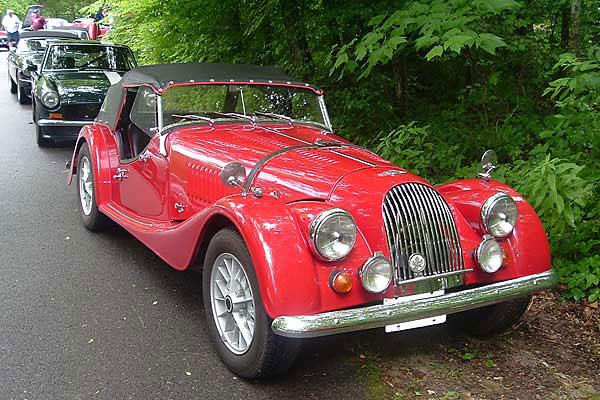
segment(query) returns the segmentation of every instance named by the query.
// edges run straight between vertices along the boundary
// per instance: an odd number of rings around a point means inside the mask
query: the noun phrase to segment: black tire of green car
[[[36,132],[36,141],[38,146],[40,147],[44,147],[48,146],[50,143],[49,139],[44,138],[45,128],[38,125],[37,122],[38,119],[35,105],[34,103],[33,112],[33,119],[35,124]]]
[[[488,306],[450,315],[448,317],[448,322],[456,329],[477,337],[487,337],[504,332],[518,322],[527,309],[531,301],[531,296],[520,298]]]
[[[10,93],[14,94],[17,93],[17,86],[15,82],[12,79],[10,75],[10,73],[8,73],[9,86],[10,92]]]
[[[204,307],[210,335],[218,354],[226,366],[233,372],[243,378],[250,379],[264,379],[284,373],[293,363],[300,349],[301,339],[293,339],[276,335],[271,328],[272,321],[264,309],[252,260],[243,239],[236,230],[229,228],[224,228],[213,237],[206,252],[203,270],[203,287]],[[212,309],[211,294],[211,274],[218,256],[226,253],[232,254],[240,261],[248,279],[253,294],[255,305],[255,324],[253,340],[246,352],[242,354],[236,354],[229,350],[219,335]]]
[[[95,232],[103,230],[109,223],[108,217],[101,213],[97,205],[96,198],[95,175],[92,158],[87,143],[83,143],[79,151],[77,162],[78,171],[76,185],[77,196],[78,200],[79,210],[84,227],[90,231]],[[90,213],[86,215],[83,209],[81,197],[81,191],[79,187],[80,184],[79,179],[79,175],[81,172],[82,159],[86,158],[90,164],[90,172],[92,179],[92,193],[93,193]]]
[[[30,103],[30,99],[27,94],[25,88],[19,84],[17,84],[17,98],[20,104],[23,105],[28,104]]]

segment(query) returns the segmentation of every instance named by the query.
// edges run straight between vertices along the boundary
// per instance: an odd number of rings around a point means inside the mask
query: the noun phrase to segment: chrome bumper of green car
[[[353,331],[375,328],[447,314],[457,313],[522,297],[534,292],[549,288],[557,284],[558,279],[555,273],[551,270],[546,272],[446,294],[437,297],[417,299],[393,304],[383,304],[351,309],[334,311],[311,315],[289,316],[281,316],[274,319],[272,326],[274,333],[285,337],[303,338],[323,336]]]
[[[82,127],[86,125],[90,125],[93,124],[93,121],[71,121],[63,120],[45,119],[41,119],[37,121],[37,125],[44,127]]]

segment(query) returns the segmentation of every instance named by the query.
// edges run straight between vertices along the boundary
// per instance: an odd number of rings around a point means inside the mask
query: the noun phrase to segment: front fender
[[[508,186],[497,181],[486,181],[475,179],[453,182],[437,187],[440,192],[462,215],[474,231],[483,236],[484,232],[480,222],[480,213],[482,205],[489,197],[498,192],[503,192],[512,196],[517,205],[519,216],[513,232],[508,238],[499,240],[505,252],[505,266],[493,274],[485,273],[477,267],[473,273],[467,275],[467,284],[473,284],[506,280],[544,272],[551,268],[550,248],[544,228],[536,213],[523,196]]]
[[[246,244],[252,259],[258,280],[262,300],[267,314],[272,318],[282,315],[294,315],[298,313],[314,313],[321,309],[321,296],[314,266],[314,259],[306,244],[300,228],[290,208],[278,199],[268,196],[260,198],[236,196],[230,196],[217,202],[216,206],[234,224],[241,234]]]

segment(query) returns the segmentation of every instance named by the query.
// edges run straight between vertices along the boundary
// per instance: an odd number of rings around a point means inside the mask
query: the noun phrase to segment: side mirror
[[[26,70],[30,72],[37,72],[37,65],[32,64],[28,64],[30,65],[27,65]]]
[[[221,180],[225,185],[232,186],[242,186],[246,179],[246,171],[243,165],[239,162],[230,162],[224,166],[221,172],[220,176]]]
[[[484,172],[482,173],[478,173],[478,176],[482,179],[488,181],[490,180],[491,176],[490,172],[497,168],[497,156],[494,150],[488,150],[484,152],[481,161],[481,165]]]

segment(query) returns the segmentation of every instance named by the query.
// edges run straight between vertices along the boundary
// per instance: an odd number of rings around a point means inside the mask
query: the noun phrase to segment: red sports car
[[[86,228],[97,231],[110,219],[126,229],[179,271],[195,265],[203,267],[204,306],[210,333],[220,357],[231,370],[245,378],[261,378],[285,371],[299,351],[300,339],[379,327],[389,332],[447,322],[475,335],[488,335],[506,329],[525,313],[531,293],[555,285],[546,234],[534,210],[520,194],[489,176],[495,161],[490,151],[484,157],[485,171],[477,178],[434,187],[425,180],[333,134],[322,91],[273,68],[245,65],[211,64],[148,65],[128,71],[120,82],[111,86],[96,121],[81,130],[72,159],[69,182],[76,173],[81,217]]]

